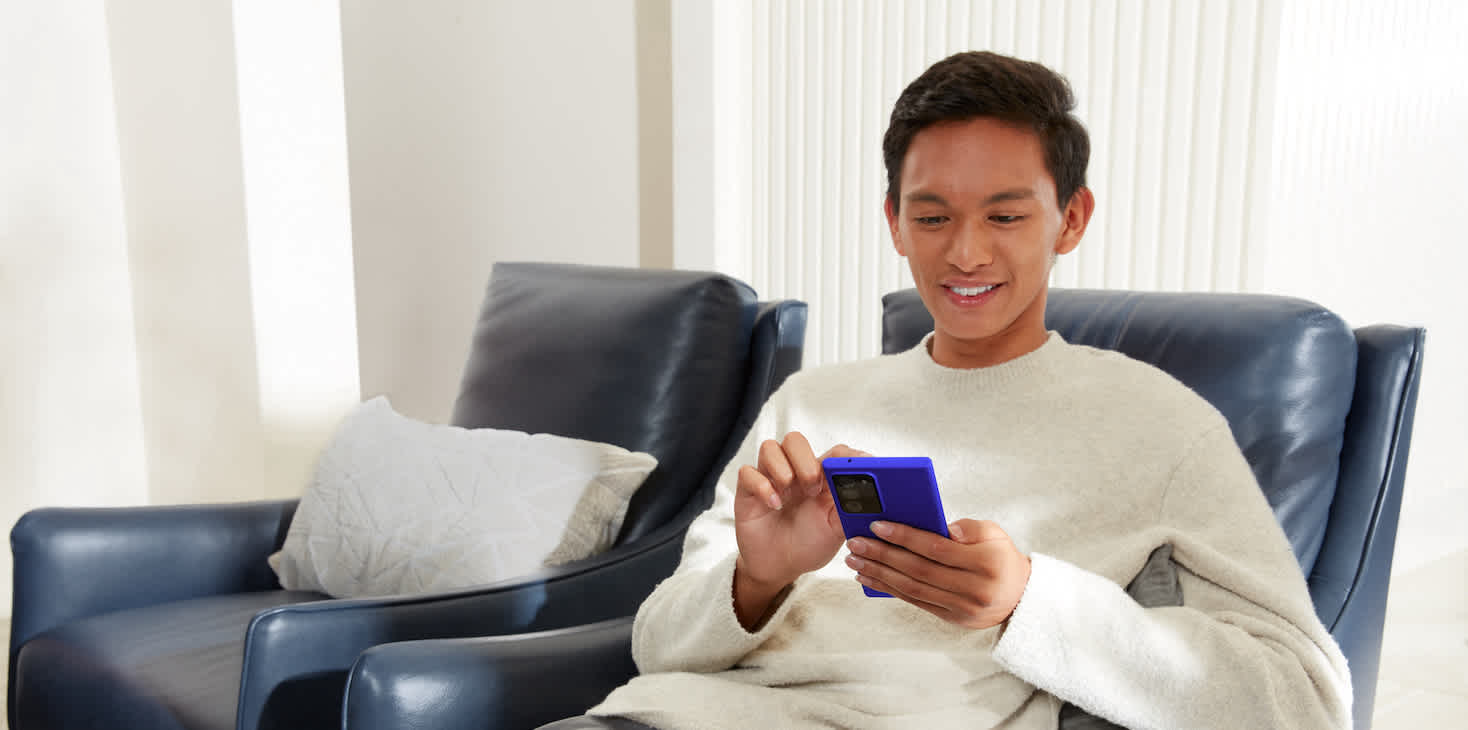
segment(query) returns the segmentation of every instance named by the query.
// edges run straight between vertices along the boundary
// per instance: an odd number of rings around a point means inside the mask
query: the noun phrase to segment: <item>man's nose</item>
[[[977,224],[967,223],[957,230],[947,249],[947,260],[949,264],[962,271],[970,272],[993,263],[993,241]]]

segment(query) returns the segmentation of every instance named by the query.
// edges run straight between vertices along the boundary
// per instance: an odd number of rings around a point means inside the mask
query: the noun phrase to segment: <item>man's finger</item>
[[[852,448],[844,444],[837,444],[826,451],[817,461],[818,466],[827,458],[871,457],[869,453]],[[824,473],[822,469],[818,476],[820,482],[811,488],[809,494],[815,494],[820,491],[825,491]]]
[[[739,470],[737,483],[738,489],[748,493],[761,503],[767,505],[772,509],[777,510],[781,509],[782,502],[778,494],[766,476],[752,466],[744,465]]]
[[[840,458],[863,457],[870,457],[872,455],[864,451],[859,450],[843,444],[837,444],[829,449],[821,458]]]
[[[935,585],[954,586],[967,583],[972,575],[969,569],[921,555],[904,547],[865,538],[855,538],[848,541],[848,548],[858,561],[882,567],[924,583]]]
[[[944,607],[955,599],[952,591],[887,565],[854,555],[847,558],[848,567],[858,571],[858,580],[872,588],[915,603],[922,603]]]
[[[960,519],[949,524],[950,539],[965,544],[976,544],[993,540],[1007,540],[1009,535],[995,522],[988,520]]]
[[[820,481],[822,476],[821,467],[808,440],[799,431],[792,431],[786,435],[782,444],[783,450],[793,472],[797,484],[803,486],[809,486]]]
[[[960,548],[953,540],[938,534],[898,523],[886,521],[878,521],[871,524],[872,533],[883,540],[902,547],[918,555],[949,566],[962,567],[964,557]]]
[[[761,444],[758,454],[758,469],[769,481],[776,491],[784,491],[788,489],[794,478],[793,471],[782,446],[779,442],[772,440],[766,440]]]

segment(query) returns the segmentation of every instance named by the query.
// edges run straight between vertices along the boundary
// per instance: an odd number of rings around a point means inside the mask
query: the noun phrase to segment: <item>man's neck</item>
[[[1043,346],[1050,336],[1042,327],[1032,332],[1026,332],[1023,336],[1000,339],[994,338],[981,342],[965,342],[937,333],[928,341],[928,355],[940,366],[956,369],[975,369],[995,366],[1031,353]]]

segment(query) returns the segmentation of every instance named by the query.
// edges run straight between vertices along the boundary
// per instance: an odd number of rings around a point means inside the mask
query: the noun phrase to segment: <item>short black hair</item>
[[[899,208],[901,168],[914,135],[933,124],[988,117],[1034,130],[1042,142],[1047,169],[1055,183],[1058,203],[1063,209],[1077,190],[1084,185],[1090,147],[1087,131],[1074,113],[1075,98],[1067,79],[1041,64],[985,51],[971,51],[955,54],[935,63],[906,87],[896,102],[883,141],[883,155],[888,177],[887,197],[895,211]]]

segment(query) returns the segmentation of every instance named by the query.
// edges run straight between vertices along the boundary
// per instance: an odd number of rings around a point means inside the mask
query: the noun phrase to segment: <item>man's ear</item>
[[[895,211],[892,198],[889,196],[884,198],[884,211],[894,247],[899,256],[906,256],[905,246],[900,234],[899,227],[899,220]]]
[[[1094,212],[1095,204],[1094,195],[1089,188],[1082,186],[1074,192],[1062,213],[1063,219],[1063,227],[1057,239],[1054,251],[1057,254],[1068,254],[1078,246]]]

